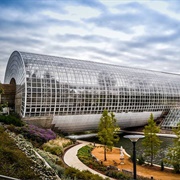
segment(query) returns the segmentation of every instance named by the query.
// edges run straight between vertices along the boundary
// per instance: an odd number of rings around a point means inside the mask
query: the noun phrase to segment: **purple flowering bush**
[[[23,134],[26,137],[30,139],[39,143],[44,143],[52,139],[55,139],[56,138],[56,134],[50,129],[46,129],[40,128],[34,125],[30,125],[32,124],[28,125],[22,128]]]

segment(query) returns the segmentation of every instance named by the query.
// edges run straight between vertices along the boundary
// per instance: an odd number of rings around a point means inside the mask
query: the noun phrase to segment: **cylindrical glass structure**
[[[104,109],[115,113],[118,123],[124,127],[141,125],[145,123],[152,112],[156,117],[160,116],[162,112],[168,110],[173,107],[178,107],[180,102],[180,75],[147,70],[120,66],[80,60],[28,53],[15,51],[10,57],[7,66],[5,76],[5,83],[10,83],[13,78],[15,79],[17,88],[16,89],[16,97],[17,101],[16,110],[18,112],[24,117],[53,116],[53,122],[56,124],[60,123],[59,126],[66,126],[69,122],[69,129],[73,130],[85,130],[97,128],[100,117]],[[68,127],[63,130],[68,132]]]

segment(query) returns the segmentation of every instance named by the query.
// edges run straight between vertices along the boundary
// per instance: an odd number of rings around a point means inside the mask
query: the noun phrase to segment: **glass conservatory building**
[[[25,119],[34,122],[42,124],[42,120],[47,118],[49,122],[65,132],[72,132],[89,130],[93,130],[97,129],[100,117],[104,109],[114,112],[118,123],[122,129],[128,127],[141,126],[146,124],[151,112],[155,119],[163,115],[164,112],[168,113],[171,109],[180,107],[180,75],[160,72],[140,69],[100,63],[89,61],[78,60],[60,57],[50,56],[14,51],[11,55],[8,62],[5,75],[5,84],[16,84],[15,110]],[[172,121],[170,118],[163,127],[175,127],[180,120]],[[46,126],[47,122],[43,121]]]

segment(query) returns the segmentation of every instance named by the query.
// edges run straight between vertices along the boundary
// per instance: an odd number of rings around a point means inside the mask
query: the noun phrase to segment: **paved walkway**
[[[107,178],[112,179],[108,177],[88,167],[79,160],[77,156],[77,153],[79,149],[88,144],[90,143],[82,141],[81,140],[81,144],[79,144],[73,147],[66,151],[65,155],[64,156],[64,162],[69,166],[73,167],[82,171],[83,170],[87,170],[94,174],[98,174],[100,176],[104,178]]]

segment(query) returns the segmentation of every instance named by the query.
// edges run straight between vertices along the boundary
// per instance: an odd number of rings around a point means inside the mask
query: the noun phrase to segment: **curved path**
[[[65,155],[64,156],[64,162],[69,166],[73,167],[82,171],[83,170],[87,170],[94,174],[98,174],[100,176],[104,178],[107,178],[112,179],[108,177],[88,167],[79,160],[77,156],[77,153],[79,149],[88,144],[89,144],[88,142],[80,141],[81,143],[73,147],[66,151]]]

